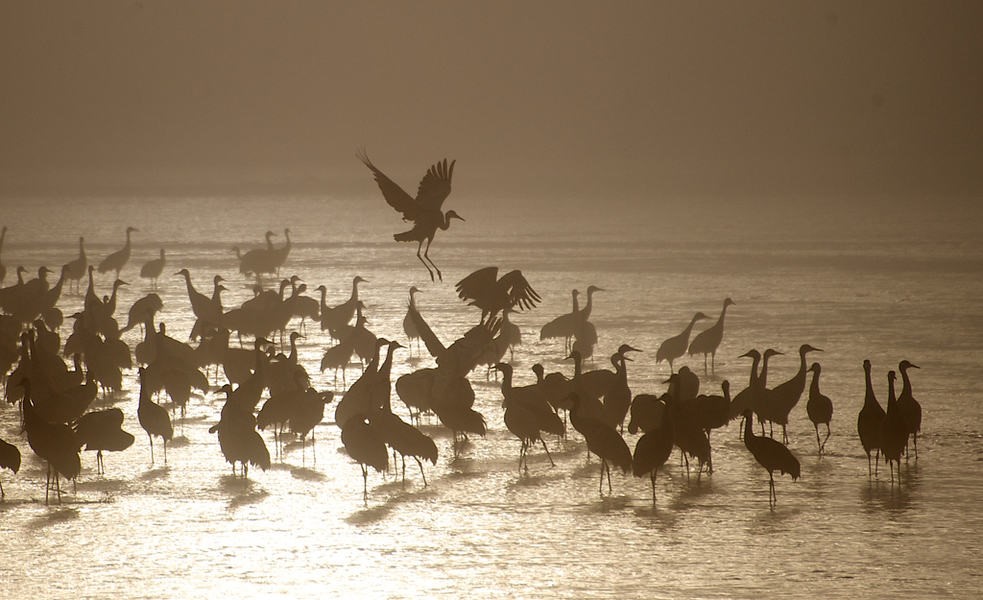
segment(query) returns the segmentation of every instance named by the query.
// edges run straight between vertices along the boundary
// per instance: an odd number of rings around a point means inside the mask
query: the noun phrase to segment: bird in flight
[[[363,149],[355,155],[371,170],[388,204],[403,215],[403,221],[411,221],[415,224],[412,229],[394,235],[394,240],[403,242],[418,241],[417,257],[427,269],[433,281],[442,280],[442,275],[440,270],[428,255],[429,249],[438,228],[445,231],[449,228],[451,219],[465,220],[452,210],[443,213],[442,206],[451,190],[451,180],[456,160],[448,163],[446,159],[437,162],[429,168],[421,181],[415,198],[411,196],[373,164]]]

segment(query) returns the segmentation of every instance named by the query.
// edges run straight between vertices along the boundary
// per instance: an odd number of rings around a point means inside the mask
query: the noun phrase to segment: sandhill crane
[[[272,242],[272,237],[276,235],[273,231],[268,230],[265,234],[266,247],[252,249],[241,255],[238,246],[232,247],[235,253],[239,262],[239,272],[246,277],[255,276],[259,283],[261,274],[273,274],[277,271],[274,262],[274,254],[275,248]]]
[[[687,381],[689,375],[696,377],[687,367],[683,367],[679,373],[672,374],[668,380],[669,388],[664,401],[672,418],[674,443],[681,450],[681,459],[685,462],[687,474],[689,476],[689,457],[695,457],[698,462],[698,480],[705,466],[709,469],[711,458],[711,447],[702,421],[696,413],[698,408],[697,399],[698,387]]]
[[[332,338],[339,339],[337,334],[346,326],[347,326],[355,315],[359,303],[358,288],[359,283],[368,283],[368,280],[356,275],[352,281],[352,290],[348,300],[334,307],[327,306],[325,302],[326,292],[325,286],[319,286],[316,290],[321,292],[320,313],[320,323],[322,331],[328,331]]]
[[[221,412],[219,423],[209,428],[209,433],[217,433],[221,451],[227,462],[232,465],[233,476],[236,476],[235,464],[240,462],[242,479],[247,479],[250,464],[258,466],[265,471],[271,467],[271,461],[269,452],[262,437],[256,429],[256,420],[251,410],[247,410],[245,406],[227,400]]]
[[[390,343],[384,338],[378,338],[375,343],[373,355],[368,365],[361,375],[345,393],[335,408],[334,418],[337,425],[342,429],[350,418],[354,418],[360,415],[367,416],[373,409],[378,407],[373,405],[375,398],[375,389],[379,382],[379,370],[380,362],[379,353],[382,347]],[[328,349],[325,355],[326,359],[335,348],[343,347],[343,343]]]
[[[777,501],[773,472],[778,471],[782,474],[789,474],[795,482],[800,476],[800,463],[785,445],[769,437],[757,436],[753,433],[753,425],[751,411],[745,411],[744,443],[755,459],[769,474],[769,506],[773,508]]]
[[[163,308],[163,303],[159,295],[153,292],[135,301],[128,311],[128,317],[126,326],[119,330],[121,334],[134,328],[138,323],[142,326],[148,322],[152,323],[155,318],[157,313]]]
[[[540,433],[539,421],[535,413],[513,396],[512,382],[513,370],[511,365],[499,362],[493,367],[503,373],[502,389],[504,410],[504,421],[507,429],[520,440],[519,469],[528,473],[528,451],[530,444],[540,440],[552,466],[556,466]]]
[[[137,414],[139,423],[148,435],[151,453],[151,465],[154,461],[153,446],[153,436],[159,436],[162,440],[164,451],[164,462],[166,466],[166,454],[167,441],[173,439],[173,429],[170,418],[166,410],[151,400],[151,392],[149,386],[145,385],[145,369],[141,367],[138,372],[141,388],[140,388]]]
[[[800,364],[797,372],[793,377],[771,389],[758,404],[756,408],[759,418],[763,421],[767,421],[771,424],[777,424],[782,425],[783,443],[788,444],[787,425],[790,412],[799,401],[805,388],[807,369],[806,355],[810,352],[823,350],[804,343],[799,349]]]
[[[367,499],[367,486],[368,466],[372,467],[378,472],[386,471],[388,467],[388,454],[385,443],[377,430],[369,423],[364,415],[359,415],[347,422],[341,432],[341,440],[349,456],[359,464],[363,474],[363,499]]]
[[[744,411],[754,408],[753,400],[754,388],[756,387],[758,378],[758,368],[761,357],[761,353],[754,349],[752,349],[737,358],[751,358],[752,362],[748,386],[733,397],[729,411],[729,416],[731,420],[739,416],[743,416]],[[743,422],[741,426],[743,432]]]
[[[632,470],[632,453],[622,437],[616,430],[597,419],[581,414],[580,410],[581,398],[575,394],[573,398],[573,408],[571,412],[571,422],[576,430],[582,434],[590,452],[596,453],[601,460],[601,475],[598,493],[602,493],[604,474],[607,473],[610,494],[612,489],[608,461],[612,462],[626,474]]]
[[[452,210],[443,213],[442,206],[451,190],[451,183],[455,162],[448,164],[446,159],[431,166],[420,182],[416,198],[412,197],[374,165],[363,150],[356,155],[372,172],[388,204],[402,215],[404,221],[411,221],[415,224],[411,230],[394,235],[394,240],[402,242],[418,241],[417,257],[427,269],[432,281],[442,280],[442,273],[427,253],[438,229],[445,230],[449,228],[451,219],[465,220]],[[426,249],[422,247],[426,241]]]
[[[656,492],[655,488],[658,469],[667,462],[674,445],[674,427],[670,412],[665,410],[665,418],[661,420],[658,426],[646,431],[638,440],[632,458],[632,469],[634,476],[641,477],[648,474],[652,485],[653,505],[656,501]]]
[[[830,436],[830,423],[833,412],[833,408],[831,400],[821,392],[819,382],[821,371],[821,367],[819,363],[813,363],[809,370],[814,374],[810,386],[808,401],[806,407],[808,416],[810,420],[814,425],[819,455],[822,456],[826,442]],[[819,435],[819,424],[825,424],[827,431],[825,438],[821,442]]]
[[[498,268],[493,266],[476,270],[455,285],[455,289],[460,299],[482,310],[481,323],[493,318],[499,313],[508,310],[522,310],[534,308],[541,299],[520,271],[514,269],[498,278]]]
[[[564,351],[569,353],[570,347],[570,342],[576,330],[577,319],[579,315],[578,300],[579,290],[573,288],[572,293],[572,311],[559,316],[544,325],[541,329],[540,340],[544,340],[564,337]]]
[[[132,446],[135,440],[134,436],[122,429],[124,414],[118,407],[85,413],[77,421],[74,428],[80,442],[84,444],[84,450],[93,450],[97,452],[97,473],[105,474],[103,451],[122,451]]]
[[[165,252],[164,248],[160,248],[159,258],[150,260],[143,264],[140,271],[140,277],[151,280],[152,289],[158,290],[158,279],[162,273],[166,265]]]
[[[183,277],[192,310],[195,316],[199,321],[203,321],[206,325],[217,326],[221,324],[222,320],[222,314],[221,306],[216,304],[212,299],[198,291],[194,286],[192,282],[189,270],[187,268],[183,268],[173,275]]]
[[[311,439],[311,444],[316,464],[316,452],[315,427],[323,421],[325,405],[333,400],[334,395],[332,391],[319,392],[311,386],[294,406],[288,422],[290,430],[301,438],[302,448],[306,448],[306,437],[309,432]]]
[[[707,438],[707,445],[709,449],[708,473],[713,473],[712,452],[712,447],[710,440],[712,430],[726,426],[730,419],[730,410],[731,402],[729,381],[724,379],[721,383],[722,395],[710,394],[700,394],[693,401],[693,414],[698,427],[703,430]]]
[[[412,344],[413,340],[417,340],[417,347],[419,351],[421,337],[418,329],[411,316],[410,311],[416,309],[415,298],[415,294],[421,291],[415,286],[409,287],[409,302],[407,306],[407,312],[403,320],[403,329],[404,333],[407,337],[409,348],[412,352]]]
[[[631,403],[628,430],[631,435],[640,432],[645,433],[661,427],[666,415],[667,410],[665,400],[669,398],[668,393],[660,397],[650,394],[643,394],[635,395]]]
[[[100,262],[97,269],[99,273],[104,273],[110,271],[115,271],[117,280],[120,272],[129,260],[131,252],[131,233],[139,230],[129,225],[126,229],[126,241],[123,248],[109,255]]]
[[[865,392],[864,403],[858,415],[857,424],[858,435],[862,446],[868,458],[868,475],[871,476],[871,451],[875,452],[873,475],[877,475],[877,464],[880,458],[881,446],[881,434],[882,424],[886,414],[883,408],[878,402],[875,395],[871,379],[871,362],[865,359],[863,365],[865,376]]]
[[[670,368],[670,372],[673,372],[673,361],[677,359],[685,354],[689,340],[690,334],[696,321],[709,318],[702,312],[697,312],[693,317],[688,325],[681,333],[666,340],[662,343],[656,353],[656,362],[657,364],[664,360],[668,361]]]
[[[902,416],[908,434],[913,441],[915,460],[918,456],[917,447],[917,441],[922,419],[922,411],[921,406],[913,396],[908,370],[910,368],[921,368],[906,360],[902,360],[899,364],[899,370],[903,381],[901,393],[898,398],[898,409]],[[905,454],[906,460],[908,455],[908,444],[906,439]]]
[[[279,270],[285,263],[289,255],[292,248],[292,242],[290,236],[290,229],[285,227],[284,232],[285,241],[282,247],[277,247],[270,251],[269,259],[272,266],[275,266],[275,271],[279,276]]]
[[[619,432],[623,432],[624,426],[624,420],[630,408],[632,396],[628,383],[626,361],[632,361],[625,354],[630,351],[637,352],[642,351],[624,343],[611,357],[611,362],[615,369],[615,376],[612,382],[608,387],[603,397],[602,408],[603,420],[608,424],[617,428]]]
[[[74,293],[79,294],[79,280],[87,274],[88,262],[84,247],[84,237],[79,236],[79,254],[77,258],[64,265],[65,269],[65,277],[71,282],[74,282]],[[72,288],[70,282],[70,291]]]
[[[427,483],[421,459],[428,460],[435,465],[438,455],[437,447],[431,438],[403,420],[392,412],[390,378],[392,359],[395,350],[404,346],[393,340],[389,345],[386,357],[379,369],[376,382],[372,390],[373,399],[369,417],[370,423],[394,452],[400,454],[402,467],[402,477],[405,482],[405,457],[410,456],[415,459],[420,469],[425,487]]]
[[[82,445],[74,431],[63,423],[50,423],[44,420],[35,409],[31,393],[31,380],[25,377],[22,381],[24,396],[22,403],[24,426],[29,444],[33,451],[47,463],[46,505],[49,499],[49,492],[52,488],[51,480],[54,476],[54,489],[60,504],[61,498],[59,477],[63,476],[73,480],[77,478],[81,470],[81,464],[79,454]]]
[[[896,374],[893,370],[888,372],[888,403],[886,413],[881,425],[881,449],[884,459],[889,465],[891,472],[891,481],[894,482],[895,463],[897,465],[898,481],[900,486],[901,480],[900,460],[908,437],[908,432],[895,395],[895,386]]]
[[[722,310],[716,323],[707,329],[702,331],[694,337],[688,348],[688,353],[690,356],[702,353],[704,356],[704,372],[707,373],[707,355],[711,355],[711,373],[715,368],[715,354],[722,340],[724,329],[724,323],[727,307],[735,303],[728,297],[724,301]]]
[[[21,454],[18,448],[14,445],[0,439],[0,469],[10,469],[15,475],[18,471],[21,464]],[[0,481],[0,499],[5,496],[2,486],[2,481]]]

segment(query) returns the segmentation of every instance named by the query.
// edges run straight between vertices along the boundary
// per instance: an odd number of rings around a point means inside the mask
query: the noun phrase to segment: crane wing
[[[420,203],[401,188],[373,164],[363,149],[355,154],[372,172],[376,181],[380,188],[387,203],[396,210],[402,213],[405,220],[415,220],[421,210]]]
[[[428,324],[423,318],[416,307],[411,304],[408,308],[408,313],[423,341],[431,355],[438,359],[445,351],[445,348]]]
[[[507,286],[509,302],[511,307],[521,310],[534,308],[537,303],[541,301],[540,297],[519,270],[514,270],[504,275],[501,282]]]
[[[449,165],[446,158],[430,167],[420,183],[416,199],[420,206],[426,209],[439,210],[451,190],[451,179],[456,161],[452,161]]]
[[[455,289],[458,293],[459,298],[465,301],[473,301],[496,292],[498,267],[491,266],[480,269],[467,276],[455,285]]]
[[[473,327],[460,338],[450,345],[446,351],[437,362],[440,367],[449,369],[457,375],[463,376],[475,368],[481,356],[499,332],[501,327],[501,318],[490,319],[484,323]]]

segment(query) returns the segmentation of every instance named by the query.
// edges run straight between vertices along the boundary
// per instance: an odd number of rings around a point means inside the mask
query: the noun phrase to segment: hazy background
[[[0,201],[43,195],[148,195],[308,193],[360,197],[379,194],[352,152],[364,145],[378,165],[412,192],[427,165],[444,155],[460,161],[455,176],[457,209],[480,197],[650,204],[679,214],[679,199],[699,200],[705,209],[718,200],[734,212],[762,206],[809,209],[819,198],[849,207],[857,197],[889,209],[901,203],[927,213],[941,201],[960,218],[979,213],[967,206],[983,192],[983,3],[973,2],[451,2],[0,2]]]

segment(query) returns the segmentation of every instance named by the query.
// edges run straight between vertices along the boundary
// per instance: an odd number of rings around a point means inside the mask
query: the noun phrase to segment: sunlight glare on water
[[[224,397],[217,390],[193,397],[163,466],[158,439],[152,467],[148,441],[136,418],[136,369],[125,372],[124,391],[95,405],[120,407],[137,442],[123,453],[106,453],[106,475],[95,474],[95,458],[86,451],[76,490],[68,482],[63,505],[44,506],[44,466],[28,447],[13,405],[0,412],[0,437],[16,444],[25,457],[20,473],[0,472],[7,498],[0,505],[4,597],[104,597],[145,598],[313,596],[337,597],[755,597],[973,597],[981,584],[983,418],[977,406],[983,387],[978,377],[983,338],[982,280],[983,256],[978,240],[913,244],[893,234],[858,240],[845,230],[837,242],[787,235],[752,241],[720,224],[699,244],[672,230],[660,236],[642,221],[622,227],[612,218],[552,223],[550,238],[539,236],[543,222],[503,217],[498,231],[481,231],[481,208],[438,236],[431,255],[446,274],[444,284],[430,284],[410,245],[391,241],[404,224],[385,206],[322,198],[79,200],[62,205],[49,201],[4,208],[9,231],[2,255],[9,269],[61,265],[75,257],[80,234],[92,262],[121,246],[126,225],[135,225],[132,260],[123,272],[117,319],[151,288],[137,270],[165,246],[169,265],[160,283],[168,335],[185,340],[194,322],[183,281],[171,273],[187,266],[198,289],[209,294],[215,273],[227,278],[226,309],[251,297],[250,282],[238,275],[232,246],[259,247],[268,228],[279,246],[289,226],[294,246],[282,275],[298,274],[312,291],[324,283],[329,306],[347,300],[356,273],[370,281],[359,288],[372,332],[407,344],[402,329],[409,285],[419,286],[419,310],[446,345],[465,332],[479,316],[455,296],[452,283],[483,265],[521,269],[544,300],[534,311],[513,315],[524,336],[514,358],[516,386],[532,383],[531,364],[572,375],[560,341],[539,341],[540,326],[570,309],[570,289],[598,285],[592,318],[601,337],[590,369],[610,367],[607,357],[623,342],[644,350],[627,367],[633,393],[663,393],[669,367],[654,362],[660,341],[680,332],[698,309],[715,319],[726,296],[733,298],[714,376],[704,378],[702,392],[717,393],[724,378],[738,391],[747,385],[749,360],[736,358],[750,348],[776,347],[786,354],[773,359],[768,381],[775,385],[796,373],[798,345],[806,342],[825,350],[808,357],[823,364],[822,390],[835,404],[827,457],[817,459],[814,432],[801,400],[789,422],[790,447],[802,463],[802,479],[777,478],[778,506],[768,510],[767,475],[745,450],[736,423],[713,433],[715,473],[687,476],[675,451],[657,479],[655,507],[648,479],[613,474],[613,493],[598,494],[599,463],[574,431],[566,441],[547,440],[557,465],[551,469],[541,447],[531,449],[529,476],[518,474],[518,441],[504,428],[499,385],[480,366],[470,376],[489,434],[469,439],[455,459],[450,434],[436,419],[424,420],[422,430],[434,438],[441,453],[436,465],[426,464],[427,488],[414,461],[406,464],[406,480],[370,471],[368,499],[363,502],[361,470],[344,453],[330,403],[313,446],[290,443],[268,472],[252,467],[248,480],[234,479],[209,428],[217,421]],[[886,372],[904,358],[920,365],[912,384],[925,412],[918,459],[902,466],[904,483],[892,487],[885,468],[870,480],[855,421],[864,396],[863,359],[874,363],[875,391],[886,405]],[[333,374],[317,372],[329,336],[310,324],[298,350],[317,390],[333,389]],[[392,379],[434,362],[402,349],[394,361]],[[67,316],[81,308],[81,296],[63,294],[60,305]],[[97,292],[109,294],[109,274],[96,277]],[[133,348],[142,338],[138,327],[122,338]],[[679,361],[702,375],[701,358]],[[406,419],[406,409],[394,394],[393,409]],[[272,455],[272,433],[263,433]]]

